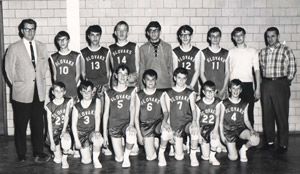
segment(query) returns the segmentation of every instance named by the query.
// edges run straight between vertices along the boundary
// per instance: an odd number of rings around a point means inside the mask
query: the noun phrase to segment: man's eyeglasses
[[[35,32],[35,28],[23,28],[24,31],[29,32]]]

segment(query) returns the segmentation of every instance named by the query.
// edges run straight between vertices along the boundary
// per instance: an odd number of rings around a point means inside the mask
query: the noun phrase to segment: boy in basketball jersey
[[[230,97],[224,100],[221,105],[220,129],[220,135],[222,140],[226,145],[228,149],[228,158],[231,160],[237,160],[238,156],[236,146],[236,141],[240,138],[249,141],[243,145],[239,151],[240,159],[241,162],[247,162],[248,160],[246,153],[249,148],[253,146],[257,146],[260,140],[259,135],[252,127],[248,118],[248,103],[242,100],[239,96],[242,91],[242,82],[237,79],[232,79],[229,84],[229,93]]]
[[[191,45],[191,41],[193,33],[193,29],[188,25],[183,25],[178,29],[177,34],[177,38],[180,44],[181,45],[173,49],[173,67],[174,71],[177,67],[182,67],[188,70],[187,87],[194,90],[196,93],[200,93],[199,88],[198,80],[200,72],[200,50],[196,47]]]
[[[226,95],[225,94],[229,79],[229,63],[228,50],[225,49],[220,47],[220,42],[222,33],[220,29],[216,27],[213,27],[208,31],[207,36],[207,42],[209,43],[209,47],[208,47],[201,51],[202,52],[201,59],[200,78],[203,83],[207,81],[208,80],[213,81],[216,85],[217,95],[220,99],[224,99]]]
[[[79,87],[79,91],[82,99],[73,107],[72,118],[72,130],[74,138],[75,144],[76,149],[79,149],[81,154],[81,162],[84,164],[88,164],[92,162],[95,168],[102,168],[102,165],[99,160],[100,150],[103,143],[103,139],[99,131],[100,127],[101,118],[100,114],[101,108],[101,101],[97,98],[93,98],[92,94],[94,87],[92,83],[88,81],[82,81]],[[91,156],[90,147],[92,145],[92,154]]]
[[[56,46],[59,51],[55,53],[50,56],[51,64],[52,64],[53,76],[54,81],[59,81],[63,82],[66,86],[66,96],[74,98],[78,96],[77,93],[77,84],[79,80],[80,76],[80,54],[74,51],[72,51],[68,48],[69,40],[70,42],[70,37],[68,33],[64,31],[60,31],[55,37],[55,44]]]
[[[171,129],[172,127],[175,143],[175,160],[181,160],[184,158],[183,147],[183,137],[187,135],[191,135],[191,152],[190,154],[191,166],[198,166],[199,164],[196,155],[196,151],[198,144],[198,133],[199,129],[196,121],[197,115],[195,105],[195,92],[187,87],[186,83],[188,75],[188,71],[184,68],[180,67],[174,71],[173,75],[175,83],[174,87],[166,91],[165,100],[167,107],[169,113],[170,123]]]
[[[145,88],[137,93],[136,98],[136,108],[135,123],[139,142],[144,146],[146,154],[146,159],[150,161],[156,159],[157,155],[154,143],[156,136],[161,135],[161,142],[159,150],[159,161],[158,166],[166,166],[166,161],[164,156],[164,152],[168,142],[172,137],[172,131],[169,124],[167,123],[168,119],[168,112],[165,105],[162,101],[164,90],[156,89],[156,85],[157,75],[156,71],[152,70],[153,69],[149,69],[144,72],[143,77],[143,81]]]
[[[200,127],[200,131],[199,140],[201,147],[202,156],[200,157],[204,160],[209,160],[209,162],[213,165],[220,165],[219,161],[215,158],[216,151],[219,145],[220,145],[219,129],[219,123],[220,107],[221,101],[219,98],[215,97],[216,90],[215,83],[211,81],[207,80],[203,85],[202,91],[204,95],[204,97],[200,100],[196,102],[197,116],[197,122],[199,123]]]
[[[112,72],[115,72],[116,68],[120,65],[122,64],[126,64],[129,68],[130,72],[131,72],[128,77],[128,86],[138,87],[136,86],[140,85],[138,84],[139,68],[139,48],[137,44],[132,42],[130,42],[127,40],[129,29],[129,25],[124,21],[119,21],[115,26],[113,35],[116,41],[116,43],[109,46],[110,58],[112,68]],[[112,86],[116,86],[116,79],[112,78]]]
[[[129,155],[132,149],[134,144],[137,140],[136,134],[136,130],[134,126],[135,108],[135,104],[136,88],[127,86],[128,75],[130,72],[128,65],[122,64],[115,69],[115,74],[117,81],[117,86],[114,86],[110,89],[105,92],[105,105],[103,119],[103,127],[104,145],[108,145],[108,134],[110,135],[115,156],[115,160],[118,162],[122,162],[122,167],[126,168],[131,166]],[[125,148],[125,152],[123,151],[122,142],[122,137],[125,137],[126,143]]]
[[[52,93],[55,98],[44,107],[47,112],[48,132],[46,139],[46,143],[50,146],[51,151],[53,151],[54,155],[54,163],[62,163],[62,168],[69,168],[69,165],[67,161],[68,152],[71,147],[71,137],[68,131],[69,112],[73,104],[73,100],[69,98],[65,98],[64,96],[66,92],[65,85],[61,82],[54,82],[52,86]],[[61,148],[64,150],[62,154]]]

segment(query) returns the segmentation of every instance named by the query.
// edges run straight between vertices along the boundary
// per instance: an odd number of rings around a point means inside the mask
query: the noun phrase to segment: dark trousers
[[[242,85],[243,88],[241,93],[240,96],[241,99],[249,103],[248,108],[248,118],[250,122],[252,127],[253,127],[254,123],[254,104],[255,100],[254,93],[253,84],[252,82],[248,82],[244,83],[244,81]]]
[[[23,103],[15,101],[12,102],[13,106],[14,116],[15,138],[15,142],[17,153],[20,156],[26,155],[27,148],[26,145],[26,132],[29,119],[30,121],[31,137],[34,155],[37,155],[43,153],[44,139],[44,118],[43,114],[44,110],[44,101],[40,102],[39,99],[36,89],[35,90],[34,99],[32,103]]]
[[[287,78],[283,79],[275,80],[267,80],[263,79],[262,84],[262,96],[261,100],[262,104],[263,124],[263,129],[265,138],[268,143],[275,141],[275,122],[276,120],[278,136],[278,141],[280,146],[287,146],[288,144],[289,125],[288,121],[289,113],[289,105],[290,91],[289,82]]]

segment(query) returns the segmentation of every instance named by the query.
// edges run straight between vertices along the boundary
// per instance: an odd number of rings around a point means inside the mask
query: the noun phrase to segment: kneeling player
[[[134,126],[135,107],[135,103],[136,87],[127,87],[128,74],[130,73],[128,66],[124,64],[122,64],[116,69],[115,74],[117,81],[117,86],[114,86],[110,89],[105,92],[105,104],[103,120],[104,145],[108,145],[108,132],[111,137],[113,149],[115,154],[115,159],[118,163],[123,161],[122,167],[131,167],[129,156],[134,144],[137,140],[136,135],[136,130]],[[125,153],[123,152],[122,141],[122,137],[126,137]]]
[[[98,98],[93,98],[92,94],[93,92],[93,87],[94,87],[92,83],[88,81],[82,81],[79,87],[79,91],[82,96],[81,101],[75,104],[73,108],[72,123],[72,129],[74,137],[76,149],[79,149],[81,154],[81,162],[84,164],[88,164],[92,162],[91,157],[93,155],[93,164],[95,168],[102,168],[102,164],[100,163],[99,158],[101,146],[103,142],[103,139],[99,131],[101,119],[100,117],[101,103]],[[90,144],[93,144],[92,151],[93,149],[93,154],[91,155],[90,149]]]
[[[238,138],[248,140],[248,142],[242,146],[239,152],[240,156],[240,162],[246,162],[248,161],[247,157],[246,152],[250,147],[258,145],[260,140],[259,137],[259,133],[255,132],[250,123],[248,119],[248,113],[247,111],[248,107],[248,103],[242,100],[239,96],[242,91],[242,82],[237,79],[232,79],[229,84],[229,89],[230,97],[222,102],[221,106],[220,129],[220,133],[222,141],[226,144],[229,152],[228,157],[231,160],[236,160],[238,157],[236,146],[236,142]]]
[[[71,147],[71,139],[70,135],[67,130],[68,129],[69,113],[73,101],[69,98],[65,98],[64,96],[66,92],[64,83],[60,82],[55,82],[52,86],[52,92],[54,99],[45,106],[45,110],[47,111],[48,133],[46,140],[46,144],[50,145],[50,149],[54,154],[54,163],[62,163],[62,168],[69,168],[69,163],[68,165],[67,158],[68,152]],[[63,150],[63,154],[62,156],[61,147]]]
[[[200,130],[199,141],[201,145],[202,156],[200,157],[204,160],[209,160],[209,162],[213,165],[220,165],[219,161],[215,158],[215,156],[217,148],[220,148],[220,139],[218,131],[219,123],[220,105],[221,101],[220,99],[215,97],[216,91],[216,87],[214,82],[210,81],[206,81],[203,85],[203,91],[204,97],[196,103],[198,116],[197,118],[197,122],[199,122],[200,126]]]
[[[146,154],[146,159],[150,161],[156,159],[157,155],[154,143],[155,137],[161,134],[161,141],[159,153],[159,166],[166,166],[166,161],[164,155],[165,148],[168,142],[172,137],[172,131],[169,124],[167,122],[168,117],[168,113],[166,108],[165,103],[161,102],[163,97],[163,90],[157,89],[156,88],[157,72],[151,69],[149,69],[144,72],[143,77],[143,81],[145,88],[137,93],[136,98],[136,113],[135,120],[138,138],[140,144],[144,145],[145,150]],[[163,112],[167,116],[163,118]]]
[[[198,133],[199,129],[196,121],[197,117],[195,106],[195,92],[188,88],[186,84],[188,73],[188,71],[184,68],[179,67],[174,71],[173,75],[175,83],[175,86],[167,91],[165,96],[165,100],[167,107],[170,114],[170,121],[171,127],[173,131],[175,143],[175,159],[180,160],[184,159],[183,146],[183,136],[190,134],[191,138],[191,151],[190,156],[191,162],[191,166],[198,166],[199,164],[196,155],[196,151],[198,144]]]

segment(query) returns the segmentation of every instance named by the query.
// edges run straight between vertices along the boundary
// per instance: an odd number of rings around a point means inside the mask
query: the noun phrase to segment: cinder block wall
[[[178,44],[176,38],[177,29],[182,25],[187,24],[191,25],[194,29],[194,35],[192,39],[193,44],[202,49],[208,46],[206,39],[207,32],[210,27],[216,26],[220,28],[223,32],[221,44],[223,47],[229,49],[233,47],[230,37],[230,33],[235,27],[240,26],[245,28],[247,32],[246,39],[248,45],[259,50],[265,47],[263,35],[266,29],[271,26],[277,26],[281,32],[280,41],[285,41],[288,46],[292,48],[297,59],[298,71],[291,87],[290,114],[289,120],[290,126],[290,131],[300,131],[300,58],[300,0],[79,0],[80,4],[80,26],[81,48],[86,47],[85,35],[85,31],[89,25],[100,24],[103,30],[103,34],[101,40],[103,46],[107,46],[114,42],[112,35],[115,24],[121,20],[125,20],[130,26],[129,40],[136,42],[140,45],[147,41],[145,37],[145,26],[152,20],[158,20],[162,26],[162,39],[168,42],[175,48]],[[5,49],[9,44],[18,40],[17,32],[17,27],[23,18],[29,17],[34,19],[38,22],[37,39],[42,41],[48,44],[49,54],[56,52],[53,42],[54,36],[58,31],[67,29],[66,14],[66,0],[52,0],[44,1],[40,0],[24,1],[19,1],[7,0],[3,2],[4,21]],[[10,91],[7,87],[8,127],[9,135],[13,135],[13,115],[11,105],[9,99]],[[262,131],[261,107],[259,101],[255,107],[255,130]]]

